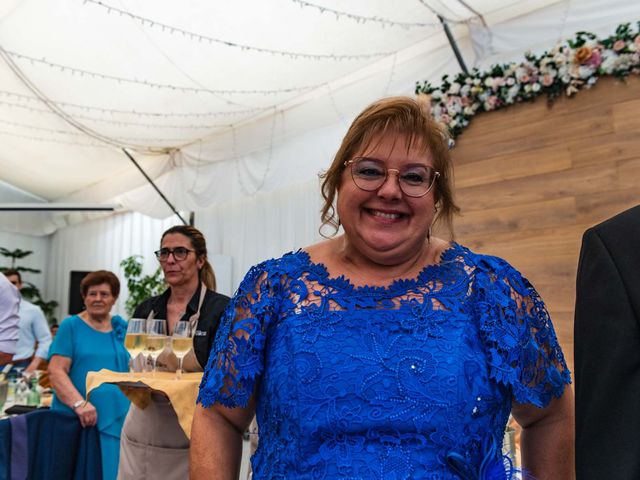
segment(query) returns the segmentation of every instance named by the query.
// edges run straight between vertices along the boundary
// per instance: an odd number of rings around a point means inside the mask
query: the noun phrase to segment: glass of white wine
[[[187,353],[192,349],[193,341],[191,334],[191,328],[189,322],[185,321],[180,321],[175,325],[172,337],[172,349],[179,361],[179,366],[176,372],[176,379],[180,379],[182,375],[183,360]]]
[[[125,339],[125,349],[130,353],[129,372],[131,377],[134,371],[133,367],[133,363],[135,359],[145,348],[146,331],[145,330],[145,319],[137,318],[131,318],[128,323]]]
[[[153,375],[156,371],[156,365],[157,359],[168,343],[167,328],[167,322],[163,319],[153,319],[148,322],[147,329],[147,335],[145,343],[145,350],[152,359],[153,365]]]

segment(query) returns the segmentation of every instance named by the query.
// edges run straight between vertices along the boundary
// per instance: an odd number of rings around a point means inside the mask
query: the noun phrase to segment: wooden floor
[[[534,285],[546,302],[570,368],[573,364],[573,317],[575,297],[575,278],[582,235],[585,229],[615,214],[640,203],[640,79],[635,76],[625,83],[609,78],[601,79],[592,89],[580,92],[572,98],[560,98],[550,108],[543,97],[532,103],[520,104],[500,111],[480,114],[473,119],[469,128],[460,135],[452,152],[455,168],[455,191],[463,215],[454,221],[456,240],[473,250],[503,257],[521,271]]]

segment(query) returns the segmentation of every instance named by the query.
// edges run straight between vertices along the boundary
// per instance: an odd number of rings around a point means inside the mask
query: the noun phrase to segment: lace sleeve
[[[264,369],[264,349],[267,327],[276,310],[276,301],[269,277],[262,264],[251,269],[246,276],[224,313],[200,386],[198,402],[207,407],[217,403],[230,407],[246,407],[253,392],[255,384]]]
[[[492,257],[486,257],[481,266],[477,266],[473,286],[482,339],[489,359],[491,376],[497,381],[510,388],[516,401],[520,403],[528,403],[541,407],[546,406],[554,396],[559,398],[564,390],[565,384],[571,383],[570,374],[556,336],[548,313],[542,299],[530,283],[516,270],[505,261]]]

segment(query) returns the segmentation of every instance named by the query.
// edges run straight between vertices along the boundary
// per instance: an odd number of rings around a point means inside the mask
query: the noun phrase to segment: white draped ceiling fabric
[[[416,80],[433,79],[460,71],[437,15],[447,20],[469,67],[484,67],[499,61],[521,58],[526,50],[542,51],[579,29],[608,34],[621,22],[639,19],[640,3],[627,0],[583,1],[515,0],[401,0],[392,2],[385,0],[239,0],[232,2],[146,0],[3,0],[0,6],[0,180],[47,202],[82,202],[114,204],[158,218],[166,218],[171,212],[121,150],[126,147],[180,211],[196,211],[309,182],[328,165],[351,118],[370,101],[389,94],[412,94]],[[24,215],[5,223],[19,233],[45,234],[86,216],[49,214],[49,221]]]

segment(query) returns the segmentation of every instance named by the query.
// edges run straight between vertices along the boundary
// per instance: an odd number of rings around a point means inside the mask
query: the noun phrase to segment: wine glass
[[[151,319],[147,326],[147,335],[145,343],[147,352],[152,359],[153,365],[152,371],[154,375],[157,370],[156,365],[157,359],[166,346],[168,341],[167,330],[167,322],[163,319]]]
[[[145,328],[145,319],[137,318],[133,318],[129,320],[125,339],[125,349],[130,353],[129,372],[132,377],[134,371],[133,364],[135,359],[145,348],[146,333]]]
[[[176,372],[176,379],[180,379],[182,375],[182,370],[183,360],[186,355],[191,349],[193,345],[193,340],[191,336],[191,328],[189,322],[185,321],[180,321],[175,325],[172,337],[172,349],[179,361],[179,366]]]

